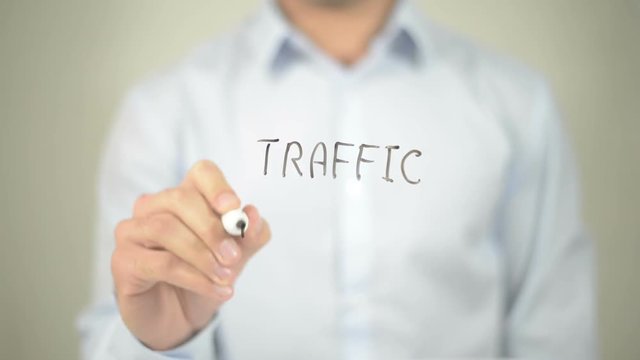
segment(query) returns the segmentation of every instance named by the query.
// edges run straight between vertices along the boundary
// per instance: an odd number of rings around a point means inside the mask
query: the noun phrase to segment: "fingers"
[[[194,165],[189,171],[185,178],[182,185],[189,188],[195,188],[207,201],[212,207],[215,212],[219,215],[226,213],[226,212],[240,207],[240,201],[233,190],[227,182],[223,174],[220,170],[213,162],[206,160],[201,160]]]
[[[121,295],[133,296],[145,291],[159,282],[163,282],[221,302],[228,300],[233,294],[233,289],[229,286],[216,284],[195,268],[177,256],[167,251],[161,251],[129,246],[116,249],[112,261],[112,269],[118,290]]]
[[[257,209],[250,205],[243,208],[249,219],[249,227],[244,238],[234,238],[226,233],[220,219],[220,215],[239,207],[240,201],[216,165],[209,161],[199,161],[188,173],[180,187],[169,189],[153,195],[142,196],[135,204],[133,218],[120,223],[116,229],[116,250],[112,261],[121,272],[133,274],[138,288],[159,282],[164,282],[206,296],[214,292],[219,297],[232,292],[231,285],[248,260],[269,241],[271,235],[268,223],[262,219]]]
[[[228,237],[218,216],[214,214],[204,197],[196,189],[183,187],[166,190],[154,195],[149,195],[139,198],[134,207],[134,217],[147,217],[162,213],[170,213],[176,216],[194,233],[200,238],[221,264],[229,266],[235,264],[241,257],[240,249],[233,242],[224,243],[224,239]]]
[[[192,231],[173,215],[168,213],[162,213],[143,218],[135,218],[121,222],[116,229],[117,246],[125,246],[129,244],[134,244],[144,248],[166,250],[172,253],[213,281],[223,284],[229,283],[233,275],[231,270],[220,265],[206,245]]]
[[[146,195],[139,198],[134,205],[134,217],[145,217],[163,212],[169,212],[174,214],[202,238],[219,235],[221,234],[222,226],[205,199],[200,193],[193,189],[182,187],[178,187],[165,190],[153,195]]]

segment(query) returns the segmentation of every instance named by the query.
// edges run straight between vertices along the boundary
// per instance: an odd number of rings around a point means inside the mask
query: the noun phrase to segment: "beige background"
[[[0,310],[0,359],[69,359],[77,357],[77,341],[73,320],[88,298],[96,161],[113,112],[126,89],[151,72],[177,60],[188,49],[235,23],[254,7],[256,0],[229,1],[179,0],[110,0],[106,1],[62,0],[56,1],[0,0]],[[608,359],[640,359],[640,283],[637,264],[640,249],[640,1],[628,0],[587,1],[573,0],[436,0],[418,2],[433,18],[500,51],[505,52],[544,72],[552,82],[568,123],[582,168],[585,197],[585,214],[599,249],[600,330],[603,356]]]

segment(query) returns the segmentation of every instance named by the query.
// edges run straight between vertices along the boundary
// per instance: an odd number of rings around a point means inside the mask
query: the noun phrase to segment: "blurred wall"
[[[179,59],[190,48],[233,25],[257,4],[257,0],[227,1],[181,0],[38,1],[30,0],[0,0],[0,359],[69,359],[77,357],[77,341],[74,325],[75,317],[88,300],[95,175],[100,148],[115,110],[125,90],[145,76]],[[636,262],[640,251],[640,22],[640,0],[587,1],[583,0],[417,0],[432,18],[474,38],[488,46],[514,56],[545,73],[553,85],[568,124],[583,172],[584,211],[599,250],[600,334],[605,359],[640,359],[640,284]]]

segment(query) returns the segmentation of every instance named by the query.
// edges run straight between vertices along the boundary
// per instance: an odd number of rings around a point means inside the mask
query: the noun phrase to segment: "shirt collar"
[[[252,46],[255,51],[254,55],[260,64],[272,72],[279,72],[306,54],[302,48],[307,42],[306,37],[293,27],[282,13],[276,0],[264,0],[258,14],[257,23],[252,32]],[[426,21],[410,0],[397,0],[387,23],[372,44],[384,47],[390,54],[417,66],[424,64],[427,55],[431,56],[427,29],[425,28]]]

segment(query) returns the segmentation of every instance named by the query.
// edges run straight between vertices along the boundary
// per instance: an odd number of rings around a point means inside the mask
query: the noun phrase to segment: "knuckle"
[[[110,266],[111,264],[111,269],[112,273],[115,277],[121,273],[122,265],[122,257],[121,253],[117,248],[112,254],[111,259]]]
[[[133,269],[131,267],[130,257],[124,251],[116,249],[113,253],[111,257],[111,270],[113,278],[116,283],[121,279],[126,278],[128,274],[130,274]]]
[[[133,272],[139,277],[143,279],[150,279],[155,278],[156,273],[156,269],[152,266],[146,262],[139,258],[134,258],[131,263],[131,268]]]
[[[116,245],[121,244],[127,239],[130,227],[130,223],[129,220],[121,220],[116,226],[114,230],[114,234]]]
[[[213,162],[209,160],[200,160],[195,163],[192,169],[192,172],[195,177],[204,177],[209,176],[214,173],[219,171],[217,166]]]
[[[159,266],[164,269],[165,273],[172,273],[176,271],[179,267],[180,264],[177,258],[168,254],[166,254],[161,260]]]
[[[150,237],[154,237],[161,234],[168,233],[172,231],[174,227],[173,219],[170,215],[166,214],[157,214],[159,215],[152,216],[146,219],[145,224],[145,228],[147,233]]]
[[[147,196],[149,195],[143,194],[139,196],[138,196],[134,203],[133,209],[134,211],[134,213],[138,213],[143,208],[145,200],[149,197]]]
[[[170,201],[174,203],[175,205],[179,206],[185,203],[189,197],[189,193],[186,189],[182,188],[174,188],[170,190],[169,189],[168,195],[170,199]]]

